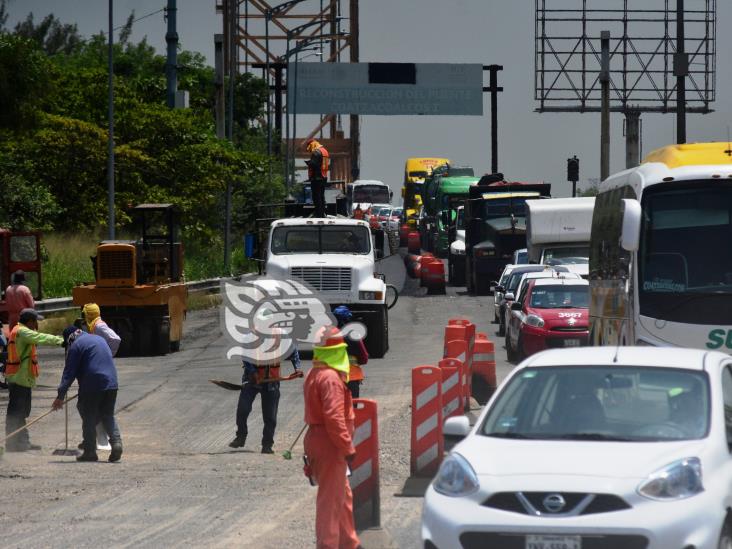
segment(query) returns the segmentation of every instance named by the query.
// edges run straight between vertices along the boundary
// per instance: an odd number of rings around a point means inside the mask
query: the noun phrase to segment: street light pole
[[[114,100],[113,77],[113,0],[109,0],[108,27],[108,163],[107,167],[108,197],[108,236],[109,240],[115,240],[115,190],[114,171],[115,167],[114,146]]]

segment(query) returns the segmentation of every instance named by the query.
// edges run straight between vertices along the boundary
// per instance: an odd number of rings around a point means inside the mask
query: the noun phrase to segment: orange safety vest
[[[364,218],[364,211],[359,208],[358,208],[353,211],[353,218],[359,220],[363,220]]]
[[[262,365],[254,364],[257,370],[255,376],[256,384],[259,384],[274,381],[280,379],[280,363],[268,365]]]
[[[5,375],[9,376],[17,374],[20,368],[22,359],[27,357],[19,357],[17,351],[16,339],[21,325],[17,323],[11,331],[7,347],[7,358]],[[31,352],[30,357],[31,361],[30,370],[31,375],[35,378],[39,378],[39,368],[37,358],[36,344],[32,344],[30,348]]]
[[[330,162],[329,153],[326,148],[321,145],[317,150],[321,153],[322,157],[321,168],[321,176],[323,179],[327,179],[327,176]],[[315,175],[314,171],[312,167],[308,166],[308,175],[311,180]]]
[[[350,370],[349,371],[349,381],[361,381],[365,379],[363,371],[361,367],[357,362],[356,357],[349,355]]]

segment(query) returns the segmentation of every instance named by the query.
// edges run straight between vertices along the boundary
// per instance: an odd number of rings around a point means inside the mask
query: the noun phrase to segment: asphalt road
[[[120,464],[106,463],[107,452],[100,452],[100,463],[77,463],[73,457],[51,455],[54,449],[64,447],[64,412],[55,413],[32,428],[31,439],[44,447],[41,451],[20,454],[6,453],[0,464],[0,529],[5,547],[154,547],[177,546],[294,548],[314,546],[314,505],[316,489],[309,486],[301,470],[302,442],[297,445],[291,462],[280,457],[302,427],[303,404],[301,380],[283,383],[274,456],[260,454],[261,414],[257,403],[250,419],[250,438],[244,450],[232,450],[227,445],[234,435],[237,392],[223,390],[206,381],[210,378],[240,381],[241,366],[224,358],[229,343],[221,334],[218,310],[192,312],[188,317],[181,351],[165,357],[118,359],[120,382],[118,414],[125,452]],[[397,547],[418,548],[422,498],[397,497],[409,473],[410,407],[410,369],[416,365],[435,364],[441,356],[444,324],[452,317],[469,317],[496,342],[497,375],[500,381],[510,370],[493,319],[492,297],[468,297],[462,289],[448,288],[446,295],[424,296],[413,280],[407,280],[397,306],[390,311],[390,351],[383,360],[369,360],[361,396],[377,400],[379,413],[382,520],[384,531]],[[50,408],[61,373],[63,353],[59,348],[40,348],[41,387],[34,392],[32,418]],[[70,410],[70,447],[80,441],[80,422],[76,410]],[[7,392],[0,392],[0,421],[4,422]]]

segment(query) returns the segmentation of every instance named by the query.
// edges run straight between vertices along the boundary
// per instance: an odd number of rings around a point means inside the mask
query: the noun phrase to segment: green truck
[[[450,223],[446,223],[444,211],[452,211],[451,216],[455,215],[454,209],[456,201],[462,201],[468,197],[470,184],[476,183],[479,179],[473,176],[473,169],[469,167],[457,167],[445,165],[435,169],[431,178],[425,182],[425,186],[423,190],[424,215],[420,227],[420,232],[422,243],[422,248],[433,253],[439,257],[446,257],[449,249],[448,230]]]

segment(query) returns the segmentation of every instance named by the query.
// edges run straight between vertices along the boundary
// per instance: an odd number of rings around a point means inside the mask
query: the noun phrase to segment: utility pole
[[[235,41],[238,10],[238,0],[224,0],[224,28],[226,32],[228,56],[225,56],[225,60],[228,64],[227,70],[229,78],[228,85],[228,101],[226,133],[229,143],[233,142],[234,109],[233,104],[237,59]],[[226,182],[225,201],[224,253],[224,266],[227,272],[230,272],[231,236],[232,182],[228,178]]]
[[[114,172],[115,168],[114,133],[114,97],[113,78],[114,74],[113,65],[113,0],[109,0],[108,7],[109,10],[108,19],[108,163],[107,167],[108,191],[108,236],[109,240],[115,240],[115,183]]]
[[[489,71],[489,80],[490,86],[481,88],[483,92],[490,92],[491,96],[490,100],[491,106],[491,173],[498,173],[498,135],[497,112],[497,99],[498,93],[503,91],[503,87],[499,87],[497,79],[499,71],[503,70],[503,66],[499,65],[483,65],[483,70]]]
[[[358,115],[352,114],[350,117],[349,129],[351,146],[351,174],[352,180],[357,180],[360,175],[360,120]],[[349,14],[350,20],[349,24],[350,34],[350,56],[349,61],[356,64],[359,60],[359,0],[350,0],[349,9]]]
[[[167,45],[166,78],[166,92],[167,106],[170,108],[175,108],[175,104],[177,88],[177,48],[178,44],[177,23],[177,13],[176,0],[168,0],[166,9],[167,25],[166,41]]]
[[[630,109],[625,112],[626,154],[626,169],[635,167],[640,164],[640,111],[635,109]]]
[[[684,14],[684,0],[677,0],[676,28],[677,36],[677,46],[673,61],[674,74],[677,79],[677,143],[680,144],[686,143],[686,95],[685,78],[688,74],[688,56],[685,51]]]
[[[223,53],[224,47],[224,36],[221,34],[214,34],[215,50],[215,105],[216,127],[216,134],[219,139],[224,139],[226,136],[225,125],[225,99],[224,86],[225,80],[224,75],[225,71],[224,66],[224,57]]]
[[[610,138],[610,97],[609,93],[610,83],[610,55],[609,51],[610,31],[601,31],[601,69],[600,73],[601,91],[601,172],[600,177],[602,182],[609,176]]]

